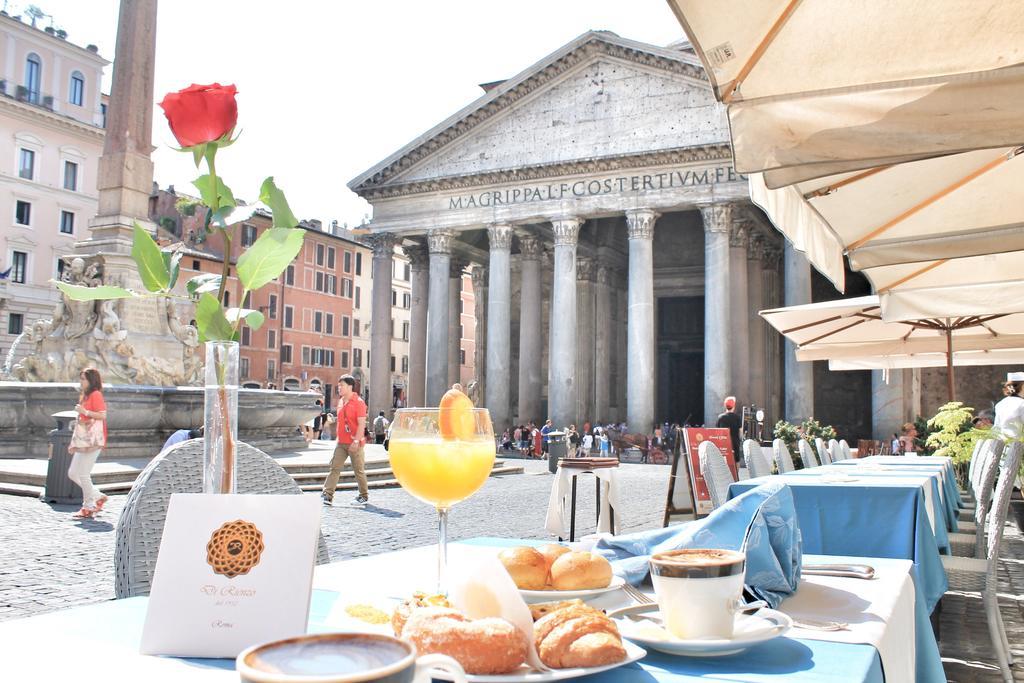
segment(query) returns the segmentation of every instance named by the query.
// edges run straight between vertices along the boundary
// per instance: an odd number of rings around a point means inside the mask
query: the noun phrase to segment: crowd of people
[[[593,456],[616,457],[624,447],[637,447],[641,452],[641,462],[647,462],[649,453],[656,450],[669,452],[675,447],[679,425],[667,422],[656,427],[653,435],[629,435],[626,423],[591,424],[588,420],[579,429],[574,423],[558,431],[554,426],[552,420],[548,419],[541,425],[531,421],[506,428],[498,438],[499,449],[506,453],[517,453],[524,458],[547,458],[551,441],[562,438],[567,448],[567,457],[584,457]]]

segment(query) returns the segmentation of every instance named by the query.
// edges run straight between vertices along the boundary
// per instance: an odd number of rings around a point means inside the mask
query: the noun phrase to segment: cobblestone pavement
[[[113,599],[114,527],[125,497],[112,497],[100,520],[72,520],[70,506],[50,506],[28,498],[0,496],[0,621],[81,604]],[[344,508],[350,494],[339,492],[334,508],[325,508],[322,527],[333,561],[431,543],[436,533],[436,513],[400,489],[371,490],[371,504],[364,509]],[[456,506],[450,515],[449,530],[451,540],[482,536],[545,538],[544,521],[552,480],[541,463],[519,461],[526,467],[526,474],[491,478],[474,497]],[[973,597],[952,594],[943,599],[941,618],[941,649],[949,680],[959,683],[999,681],[981,602]],[[660,526],[669,471],[666,466],[623,465],[621,472],[621,510],[618,518],[624,531]],[[1015,669],[1015,680],[1024,681],[1024,536],[1013,530],[1006,535],[999,572],[1001,609],[1011,647],[1021,663]],[[593,533],[596,524],[594,490],[589,477],[580,479],[577,533]]]

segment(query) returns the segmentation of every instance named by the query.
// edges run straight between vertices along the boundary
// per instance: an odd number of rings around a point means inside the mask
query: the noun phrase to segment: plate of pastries
[[[548,544],[537,547],[519,546],[504,549],[499,553],[498,558],[515,583],[525,601],[530,604],[555,600],[584,599],[619,589],[626,583],[621,577],[613,575],[611,565],[604,557],[587,551],[574,551],[567,547],[555,544]]]
[[[615,624],[601,611],[575,600],[532,605],[530,610],[533,621],[533,637],[537,655],[547,670],[540,670],[529,665],[528,641],[524,632],[505,619],[494,617],[472,619],[451,605],[444,596],[417,594],[399,605],[392,615],[391,626],[394,634],[412,643],[420,655],[437,653],[452,657],[461,663],[471,683],[537,683],[562,680],[593,674],[637,661],[646,655],[646,651],[621,637]],[[444,672],[434,672],[435,677],[444,679]]]

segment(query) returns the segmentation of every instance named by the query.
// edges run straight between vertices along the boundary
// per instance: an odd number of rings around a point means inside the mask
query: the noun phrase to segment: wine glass
[[[473,495],[486,481],[492,470],[496,452],[493,430],[488,410],[477,408],[461,410],[456,414],[449,409],[409,408],[397,410],[392,424],[389,445],[390,464],[396,478],[403,488],[413,496],[436,507],[438,514],[438,594],[446,594],[447,518],[449,507]]]

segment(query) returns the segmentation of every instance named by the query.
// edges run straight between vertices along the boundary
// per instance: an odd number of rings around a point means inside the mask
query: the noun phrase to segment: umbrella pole
[[[954,382],[953,352],[952,343],[952,329],[948,326],[946,330],[947,351],[946,349],[948,401],[952,403],[955,399]]]

